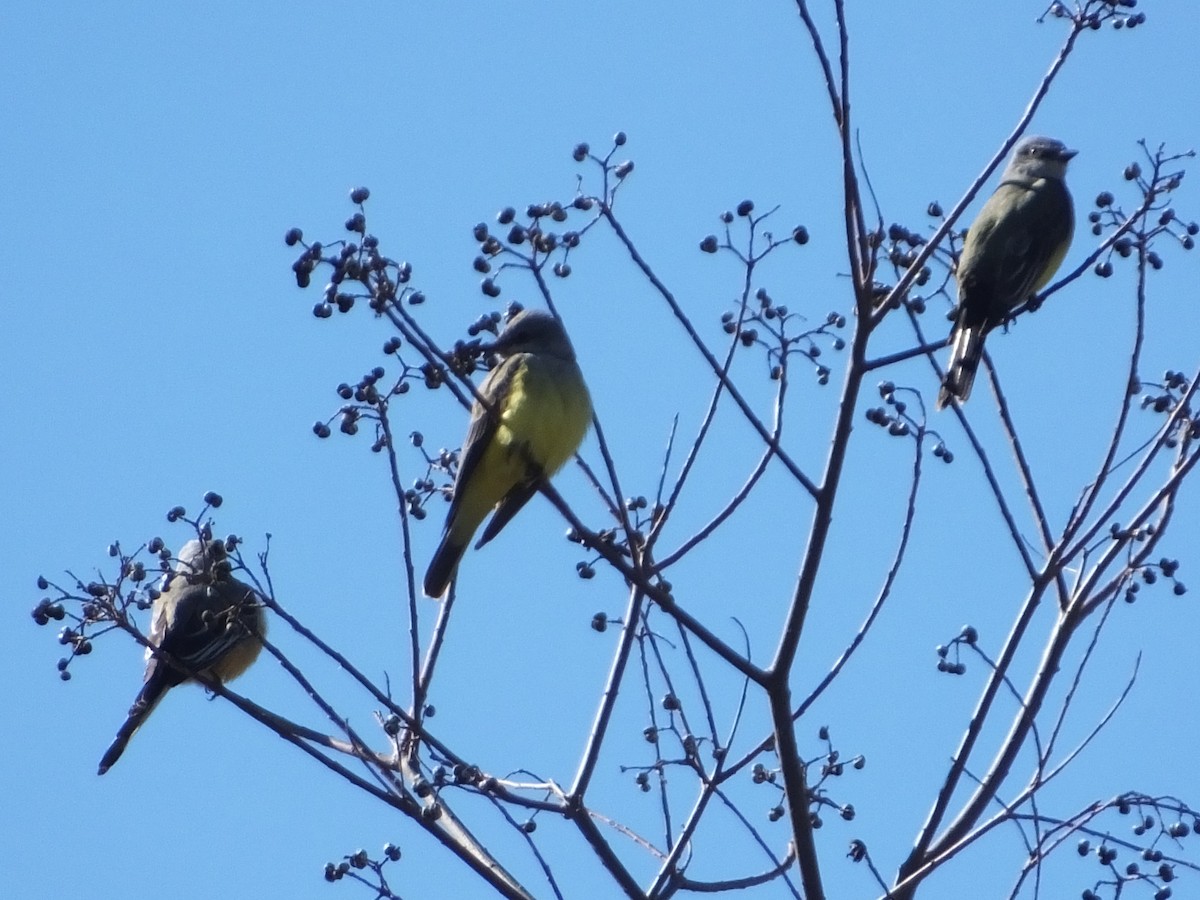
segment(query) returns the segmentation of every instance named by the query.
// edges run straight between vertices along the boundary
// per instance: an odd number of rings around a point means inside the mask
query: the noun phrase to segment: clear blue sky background
[[[346,787],[232,708],[190,689],[169,697],[111,773],[99,780],[94,767],[138,687],[142,662],[132,643],[107,639],[65,685],[56,678],[53,632],[31,626],[36,577],[106,566],[105,545],[167,535],[164,511],[214,489],[228,498],[217,523],[261,549],[269,531],[278,598],[375,677],[406,672],[398,528],[382,459],[366,452],[369,439],[317,441],[308,428],[339,405],[332,388],[380,363],[384,330],[363,311],[319,323],[308,313],[319,292],[296,290],[282,233],[293,224],[326,241],[340,238],[351,186],[370,186],[369,223],[391,254],[414,263],[427,327],[448,343],[492,303],[479,293],[470,227],[505,205],[573,196],[572,144],[627,130],[636,167],[620,206],[634,236],[711,341],[739,286],[738,268],[695,247],[742,197],[780,207],[778,232],[803,221],[814,235],[807,249],[781,254],[764,273],[773,296],[814,318],[849,309],[833,129],[812,53],[791,3],[435,4],[26,4],[2,17],[0,227],[8,263],[0,336],[5,627],[0,630],[0,668],[6,689],[0,842],[6,897],[355,897],[364,891],[320,882],[323,861],[395,840],[408,854],[393,883],[407,897],[474,896],[480,886],[412,825]],[[979,473],[951,419],[944,419],[962,465],[931,467],[912,560],[864,660],[813,714],[806,751],[817,753],[816,725],[829,722],[844,753],[868,752],[869,768],[837,787],[861,818],[820,832],[830,897],[873,896],[867,874],[841,858],[850,838],[865,837],[889,873],[915,831],[976,695],[979,667],[962,680],[936,676],[932,648],[972,621],[995,649],[1019,600],[1013,552],[1001,542],[995,510],[971,494]],[[622,586],[606,574],[581,584],[557,514],[536,499],[518,525],[464,566],[463,598],[435,694],[439,731],[500,773],[521,764],[569,782],[615,639],[587,629],[592,612],[621,610]],[[988,18],[978,4],[933,0],[920,4],[851,4],[857,127],[884,218],[923,228],[929,200],[953,204],[1007,134],[1066,33],[1060,23],[1035,24],[1041,4],[1019,0]],[[652,494],[673,414],[688,437],[707,398],[706,372],[650,290],[605,237],[586,245],[559,296],[628,492]],[[1192,74],[1200,16],[1191,3],[1143,2],[1150,21],[1135,32],[1087,37],[1033,126],[1082,150],[1070,174],[1081,222],[1099,190],[1124,188],[1119,176],[1141,137],[1182,151],[1199,143],[1200,90]],[[1131,321],[1129,266],[1107,283],[1088,276],[993,346],[1058,523],[1099,457],[1095,441],[1111,423]],[[1198,620],[1193,602],[1159,590],[1119,616],[1073,731],[1082,736],[1146,650],[1136,696],[1056,794],[1062,814],[1118,790],[1175,791],[1200,803],[1200,781],[1187,748],[1199,737],[1190,680]],[[676,572],[677,594],[733,641],[737,614],[762,661],[771,653],[810,511],[797,490],[781,482],[748,507],[724,543]],[[796,676],[802,686],[825,670],[865,610],[893,547],[911,458],[906,443],[860,433],[830,566]],[[1163,248],[1168,267],[1154,275],[1148,371],[1196,367],[1196,257]],[[1003,896],[1023,854],[1011,833],[930,883],[927,897]],[[713,489],[689,497],[673,546],[740,481],[757,451],[732,415],[702,473]],[[834,390],[796,387],[795,454],[815,471],[826,441]],[[434,446],[457,446],[466,418],[445,393],[415,392],[405,412]],[[256,700],[321,725],[276,665],[263,664],[239,685]],[[645,761],[636,711],[629,709],[630,739],[605,762],[615,809],[628,809],[634,788],[616,765]],[[1183,578],[1198,589],[1196,492],[1188,492],[1167,552],[1184,558]],[[321,661],[297,649],[353,716],[368,728],[372,709]],[[602,508],[572,470],[558,484],[585,517],[600,525]],[[1096,864],[1065,860],[1059,885],[1075,897]],[[888,375],[934,395],[931,371],[919,361]],[[749,356],[738,371],[765,412],[770,388]],[[1177,196],[1181,216],[1200,219],[1196,172]],[[440,510],[417,535],[421,561],[436,541]],[[527,284],[508,278],[502,300],[534,301]],[[1092,245],[1081,224],[1068,266]],[[652,800],[630,818],[652,830]],[[747,741],[765,732],[757,712],[746,725]],[[783,824],[765,831],[783,847]]]

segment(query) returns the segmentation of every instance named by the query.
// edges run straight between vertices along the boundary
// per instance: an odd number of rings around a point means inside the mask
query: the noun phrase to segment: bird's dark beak
[[[1078,150],[1063,148],[1058,154],[1059,159],[1064,162],[1068,162],[1078,154]]]

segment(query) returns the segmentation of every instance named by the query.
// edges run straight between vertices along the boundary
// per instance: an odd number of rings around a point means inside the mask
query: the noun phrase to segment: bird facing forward
[[[1074,228],[1073,202],[1065,184],[1066,165],[1078,153],[1054,138],[1027,137],[1017,145],[997,187],[967,232],[957,267],[958,305],[950,338],[951,356],[936,406],[944,409],[954,398],[963,403],[969,397],[981,358],[985,336],[1048,282],[1062,263],[1072,240]]]
[[[229,576],[225,547],[221,541],[189,540],[180,551],[174,571],[167,576],[167,584],[153,603],[143,685],[116,737],[100,761],[98,774],[103,775],[120,757],[129,741],[168,690],[200,674],[225,683],[237,677],[254,662],[262,648],[260,636],[265,634],[266,622],[258,595],[251,587]]]
[[[496,510],[475,547],[479,548],[495,537],[537,491],[542,479],[554,475],[577,450],[591,423],[591,400],[570,341],[560,321],[547,312],[526,309],[512,318],[492,346],[485,348],[501,360],[479,387],[480,400],[474,402],[441,541],[431,560],[424,581],[424,592],[431,597],[443,596],[475,531],[490,512]]]

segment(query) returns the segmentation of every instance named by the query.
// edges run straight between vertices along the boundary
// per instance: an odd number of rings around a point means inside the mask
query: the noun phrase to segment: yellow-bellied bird
[[[958,304],[951,336],[952,354],[936,406],[941,410],[955,397],[961,402],[968,400],[981,357],[985,336],[1048,282],[1060,266],[1070,246],[1074,230],[1073,202],[1065,184],[1066,164],[1077,154],[1058,140],[1044,137],[1026,137],[1016,147],[998,186],[968,230],[957,266]]]
[[[100,761],[98,773],[102,775],[119,759],[134,734],[167,691],[199,674],[227,683],[251,666],[262,648],[259,636],[265,634],[266,623],[260,598],[252,588],[230,576],[223,542],[191,540],[180,550],[177,563],[152,607],[151,618],[144,683],[119,731]],[[164,655],[156,655],[154,647]]]
[[[431,597],[443,596],[472,537],[488,513],[496,509],[475,548],[490,542],[536,492],[541,480],[552,476],[576,452],[592,420],[591,400],[570,341],[561,323],[547,311],[525,310],[513,317],[489,349],[501,361],[484,379],[478,394],[488,403],[474,402],[469,429],[461,451],[451,502],[440,543],[431,560],[424,581],[424,592]]]

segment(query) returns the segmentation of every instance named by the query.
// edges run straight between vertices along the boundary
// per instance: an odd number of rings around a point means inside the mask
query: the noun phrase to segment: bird
[[[1074,204],[1064,181],[1068,162],[1078,153],[1056,139],[1035,136],[1023,139],[1015,148],[999,184],[967,232],[957,266],[958,304],[949,341],[953,350],[936,404],[940,410],[954,399],[964,403],[970,395],[987,334],[1054,277],[1070,246],[1074,230]]]
[[[128,716],[99,763],[98,774],[103,775],[118,761],[130,740],[168,690],[200,674],[224,683],[236,678],[254,662],[262,648],[260,637],[266,633],[266,621],[258,595],[251,587],[229,576],[224,542],[211,540],[189,540],[180,551],[173,571],[165,577],[163,589],[153,602],[143,685],[129,710]]]
[[[592,420],[592,402],[570,340],[561,322],[549,312],[530,309],[514,315],[492,344],[484,348],[500,360],[481,383],[461,452],[450,505],[439,545],[432,556],[423,584],[425,594],[436,599],[444,595],[474,534],[488,514],[495,511],[475,547],[480,548],[496,536],[536,492],[543,479],[551,477],[573,456],[587,432]]]

